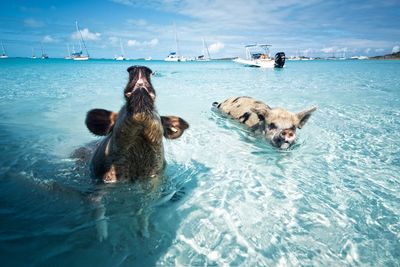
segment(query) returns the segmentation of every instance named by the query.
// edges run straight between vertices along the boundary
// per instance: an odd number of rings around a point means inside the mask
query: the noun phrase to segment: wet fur
[[[91,164],[93,172],[95,176],[101,178],[103,182],[110,183],[122,180],[151,179],[160,175],[164,168],[165,164],[163,141],[163,137],[174,139],[180,137],[185,129],[190,126],[183,119],[173,116],[164,116],[163,119],[159,116],[154,104],[155,92],[150,80],[151,70],[145,67],[133,66],[128,69],[129,75],[129,80],[124,92],[126,102],[118,113],[113,112],[101,109],[95,109],[88,112],[86,122],[88,129],[93,133],[97,135],[105,136],[94,153],[91,159]],[[137,86],[137,82],[139,78],[143,81],[143,86]]]
[[[296,128],[302,128],[316,109],[316,107],[297,113],[293,113],[281,108],[272,108],[260,100],[245,96],[239,97],[231,97],[220,103],[214,102],[213,105],[221,111],[236,120],[244,124],[251,129],[261,133],[275,146],[285,148],[294,143],[296,135]]]
[[[166,116],[160,117],[155,107],[155,101],[156,93],[151,83],[150,77],[152,72],[149,68],[140,66],[133,66],[128,68],[129,80],[123,92],[126,101],[118,113],[102,109],[91,109],[87,114],[85,122],[90,132],[98,136],[103,136],[102,140],[86,148],[78,149],[74,155],[81,164],[89,159],[88,154],[93,153],[90,158],[90,165],[94,176],[104,183],[114,183],[122,180],[135,181],[141,180],[151,192],[158,192],[158,188],[162,182],[162,173],[166,164],[164,155],[163,138],[175,139],[180,137],[189,126],[187,122],[177,116]],[[99,190],[90,199],[93,206],[96,225],[99,240],[102,241],[108,237],[108,228],[105,205],[101,202],[106,192]],[[141,225],[141,234],[149,237],[148,222],[152,210],[151,203],[146,209],[142,208],[137,217]]]

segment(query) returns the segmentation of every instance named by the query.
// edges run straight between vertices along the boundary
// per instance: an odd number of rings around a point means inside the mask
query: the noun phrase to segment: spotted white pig
[[[316,106],[298,113],[293,113],[281,108],[271,108],[263,102],[247,96],[243,96],[241,97],[232,97],[220,103],[214,102],[213,105],[221,111],[249,127],[251,129],[255,131],[261,132],[272,145],[281,149],[286,149],[294,143],[296,138],[296,128],[302,128],[308,120],[313,112],[317,109]]]

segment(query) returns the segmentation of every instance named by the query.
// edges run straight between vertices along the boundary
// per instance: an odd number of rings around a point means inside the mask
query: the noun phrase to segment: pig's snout
[[[293,143],[296,137],[296,134],[294,130],[290,129],[285,129],[280,132],[279,137],[280,138],[282,142],[289,143]]]

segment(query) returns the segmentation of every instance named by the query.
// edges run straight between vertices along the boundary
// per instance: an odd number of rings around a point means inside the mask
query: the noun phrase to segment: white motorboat
[[[240,64],[247,66],[253,67],[268,68],[282,68],[285,63],[285,54],[282,52],[278,52],[275,56],[275,58],[271,58],[269,55],[269,47],[272,45],[262,44],[251,44],[245,46],[246,52],[246,59],[238,58],[234,59],[233,61]]]

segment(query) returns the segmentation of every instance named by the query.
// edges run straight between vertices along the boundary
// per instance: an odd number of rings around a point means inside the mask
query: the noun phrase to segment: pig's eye
[[[270,123],[269,125],[268,123],[268,129],[270,130],[277,129],[277,127],[274,123]]]

